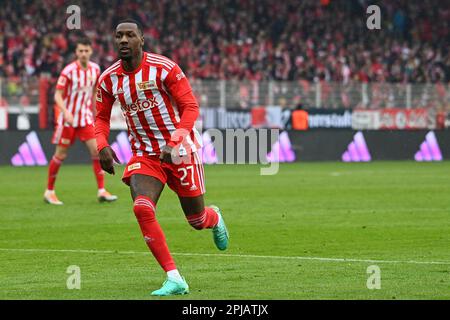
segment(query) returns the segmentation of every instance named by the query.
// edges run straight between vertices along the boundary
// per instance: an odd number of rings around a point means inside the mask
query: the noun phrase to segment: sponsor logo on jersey
[[[127,113],[132,114],[139,112],[145,111],[158,106],[158,104],[155,97],[153,97],[148,99],[142,100],[143,99],[138,100],[134,103],[125,105],[121,105],[122,110]]]
[[[71,141],[70,139],[62,138],[61,140],[61,144],[69,145]]]
[[[102,90],[100,89],[98,89],[96,95],[96,101],[101,102],[102,102]]]
[[[138,169],[142,168],[141,167],[141,163],[137,162],[139,163],[136,163],[129,165],[127,169],[129,170],[127,171],[132,171]]]
[[[177,73],[176,77],[178,81],[179,81],[184,78],[185,78],[185,76],[184,72],[182,72],[178,74]]]
[[[138,89],[142,91],[153,89],[157,89],[157,86],[156,81],[152,80],[147,81],[138,83],[137,82]]]

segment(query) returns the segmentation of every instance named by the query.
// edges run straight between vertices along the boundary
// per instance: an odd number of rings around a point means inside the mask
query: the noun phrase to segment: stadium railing
[[[363,108],[367,109],[388,108],[418,108],[429,107],[441,109],[450,107],[450,84],[412,84],[370,83],[350,82],[345,84],[333,82],[284,81],[225,81],[195,80],[192,85],[203,107],[240,108],[246,109],[255,106],[264,106],[273,105],[294,108],[300,104],[305,107],[328,108]]]
[[[248,81],[226,80],[205,80],[193,79],[191,83],[200,105],[207,108],[239,108],[246,109],[258,106],[280,106],[290,108],[296,108],[299,104],[306,108],[327,108],[337,109],[344,108],[348,109],[361,108],[368,109],[391,108],[435,108],[439,110],[450,110],[450,84],[410,84],[370,83],[350,82],[346,83],[326,82],[309,82],[304,80],[294,81]],[[34,113],[39,103],[39,81],[34,76],[26,79],[11,79],[0,78],[0,106],[8,106],[9,112],[16,112],[21,111]],[[50,83],[48,96],[52,98],[54,88]]]

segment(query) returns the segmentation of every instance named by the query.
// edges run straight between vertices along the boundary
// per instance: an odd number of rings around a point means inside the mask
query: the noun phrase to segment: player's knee
[[[64,161],[67,157],[67,150],[63,149],[57,149],[54,155],[55,157],[61,161]]]
[[[60,161],[64,161],[67,157],[67,153],[55,153],[54,156],[56,158]]]
[[[135,215],[139,222],[140,221],[151,221],[155,220],[155,207],[153,203],[149,198],[145,197],[138,196],[135,200],[134,202],[133,209]]]

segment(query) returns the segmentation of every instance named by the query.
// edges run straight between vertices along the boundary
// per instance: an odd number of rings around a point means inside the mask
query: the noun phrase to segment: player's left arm
[[[199,105],[192,91],[189,81],[179,66],[175,65],[166,77],[164,83],[167,90],[177,105],[180,116],[180,122],[178,127],[172,135],[171,140],[163,150],[161,154],[161,159],[168,159],[173,148],[183,142],[186,137],[190,134],[193,129],[195,122],[199,115]]]

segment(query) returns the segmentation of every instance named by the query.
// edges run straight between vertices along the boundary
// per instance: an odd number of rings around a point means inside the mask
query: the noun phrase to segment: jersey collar
[[[122,64],[122,60],[121,59],[120,66],[120,70],[118,70],[117,74],[123,75],[124,74],[133,74],[137,72],[141,69],[143,65],[146,60],[147,53],[144,50],[143,52],[142,59],[140,65],[134,70],[129,72],[125,71]]]

